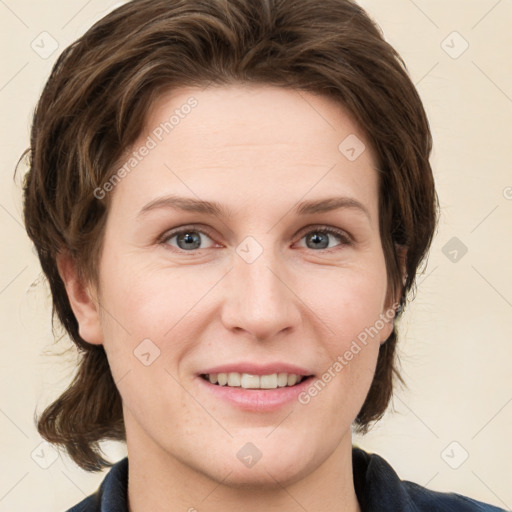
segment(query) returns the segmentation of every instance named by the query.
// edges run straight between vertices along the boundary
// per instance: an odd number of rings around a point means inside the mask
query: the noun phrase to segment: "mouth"
[[[248,363],[239,363],[238,368],[229,367],[218,367],[205,370],[196,376],[201,388],[207,395],[207,400],[211,398],[218,400],[239,411],[255,413],[270,413],[297,404],[298,396],[310,386],[315,377],[306,370],[296,366],[283,363],[269,364],[265,366]]]
[[[201,374],[200,377],[211,384],[222,387],[222,386],[236,388],[260,390],[269,390],[281,388],[290,388],[298,385],[303,381],[314,375],[302,375],[291,373],[276,373],[260,375],[246,373],[230,372],[228,373],[217,373]]]

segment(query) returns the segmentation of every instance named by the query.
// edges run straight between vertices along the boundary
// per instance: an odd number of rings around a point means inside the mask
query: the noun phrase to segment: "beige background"
[[[397,389],[393,402],[394,408],[365,438],[355,437],[353,442],[386,458],[401,477],[435,490],[456,492],[512,510],[512,380],[510,367],[512,356],[512,149],[512,4],[511,0],[366,0],[360,2],[380,24],[386,37],[402,55],[426,105],[436,143],[432,158],[443,214],[425,273],[420,279],[417,296],[403,320],[400,356],[408,390]],[[42,444],[32,417],[64,389],[73,372],[73,353],[65,357],[43,355],[52,348],[50,304],[37,261],[22,224],[19,181],[12,178],[16,161],[28,144],[30,119],[40,91],[59,52],[108,11],[113,2],[94,0],[53,0],[47,3],[24,0],[0,0],[0,32],[2,40],[2,65],[0,69],[1,151],[0,221],[2,241],[0,280],[1,335],[0,384],[0,512],[65,510],[96,490],[105,473],[89,474],[76,467],[69,458]],[[126,454],[123,444],[104,444],[106,454],[116,461]],[[61,351],[69,345],[65,340],[56,345]],[[53,45],[59,48],[49,56]],[[463,256],[461,244],[468,248]]]

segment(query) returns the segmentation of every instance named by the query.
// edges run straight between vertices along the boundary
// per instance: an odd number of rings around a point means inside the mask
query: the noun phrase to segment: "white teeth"
[[[290,374],[289,373],[287,382],[288,386],[292,386],[296,384],[298,379],[297,375],[293,374]]]
[[[266,389],[273,389],[277,388],[277,374],[273,374],[269,375],[262,375],[260,378],[260,387]]]
[[[221,386],[240,387],[247,389],[274,389],[281,387],[292,386],[300,382],[306,377],[300,376],[296,374],[278,373],[259,376],[245,373],[230,372],[228,373],[209,374],[204,376],[210,383],[217,384]]]
[[[228,374],[228,378],[227,382],[228,386],[235,387],[240,387],[241,381],[241,376],[239,373],[231,372]]]
[[[244,373],[241,377],[241,387],[246,388],[244,389],[256,388],[260,388],[260,377],[257,375],[253,375]]]
[[[277,383],[278,387],[283,387],[287,386],[288,380],[288,374],[284,373],[279,373],[277,376]]]

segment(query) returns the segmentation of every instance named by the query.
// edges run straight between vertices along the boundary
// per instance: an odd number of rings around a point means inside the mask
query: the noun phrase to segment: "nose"
[[[260,341],[271,339],[286,331],[292,332],[299,324],[301,320],[300,307],[301,302],[294,291],[293,278],[283,263],[270,249],[265,249],[261,255],[254,261],[250,262],[236,254],[234,260],[234,267],[227,277],[228,281],[228,291],[222,310],[222,321],[226,328],[233,331],[242,331]]]

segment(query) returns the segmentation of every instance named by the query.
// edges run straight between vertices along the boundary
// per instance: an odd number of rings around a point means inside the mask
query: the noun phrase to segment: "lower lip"
[[[298,400],[297,396],[309,387],[315,377],[308,377],[295,386],[270,389],[248,389],[237,387],[222,386],[213,384],[199,376],[200,385],[201,385],[216,397],[223,400],[244,411],[259,412],[269,412],[277,410],[286,405]]]

